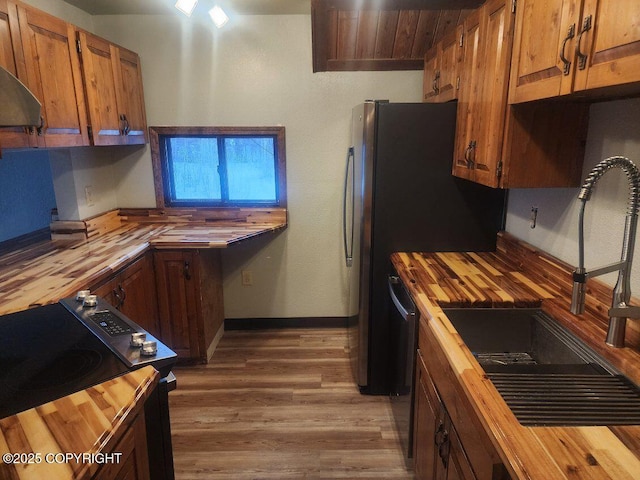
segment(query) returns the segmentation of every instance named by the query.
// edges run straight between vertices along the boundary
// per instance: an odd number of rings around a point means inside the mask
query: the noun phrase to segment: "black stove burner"
[[[45,389],[49,389],[56,386],[62,386],[71,384],[77,382],[100,366],[103,359],[101,354],[95,350],[81,349],[73,349],[62,353],[38,372],[38,375],[31,378],[29,382],[24,385],[23,389],[31,391]]]
[[[60,304],[53,304],[0,317],[0,419],[87,388],[127,372],[128,368],[106,345]]]

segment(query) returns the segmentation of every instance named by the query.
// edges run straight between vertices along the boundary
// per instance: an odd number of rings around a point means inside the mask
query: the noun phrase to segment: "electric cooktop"
[[[30,309],[0,317],[0,419],[93,386],[145,365],[153,365],[160,373],[161,377],[167,376],[176,360],[176,354],[147,332],[99,297],[96,297],[96,304],[89,309],[73,298],[65,299],[58,303]],[[141,334],[152,346],[152,353],[143,355],[141,349],[131,346],[132,334]]]
[[[0,419],[105,381],[128,371],[127,366],[114,355],[107,346],[90,331],[61,304],[52,304],[0,317]]]

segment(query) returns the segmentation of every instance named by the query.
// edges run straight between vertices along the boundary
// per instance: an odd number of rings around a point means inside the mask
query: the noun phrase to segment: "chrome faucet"
[[[579,264],[573,274],[573,287],[571,309],[572,314],[582,314],[584,310],[587,278],[593,277],[603,274],[618,271],[618,278],[613,291],[612,305],[608,312],[609,317],[609,325],[606,340],[607,344],[614,347],[623,347],[624,343],[626,322],[627,318],[640,318],[640,307],[628,306],[631,295],[630,278],[638,218],[638,209],[640,205],[640,172],[633,162],[626,157],[616,156],[602,160],[591,170],[581,188],[578,199],[582,201],[579,214]],[[629,183],[629,197],[626,216],[621,260],[610,265],[587,271],[584,266],[584,212],[586,203],[590,198],[594,186],[603,175],[612,168],[621,168],[626,175]]]

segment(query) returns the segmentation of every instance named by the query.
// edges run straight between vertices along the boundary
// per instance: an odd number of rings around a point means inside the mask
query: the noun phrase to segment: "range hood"
[[[38,126],[41,122],[41,104],[26,86],[12,74],[2,67],[0,67],[0,127],[15,126]]]

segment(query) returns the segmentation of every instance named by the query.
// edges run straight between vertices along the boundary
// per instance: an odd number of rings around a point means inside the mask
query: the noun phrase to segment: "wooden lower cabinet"
[[[104,282],[91,288],[92,292],[101,297],[139,325],[156,337],[161,338],[160,326],[157,309],[157,303],[156,286],[152,253],[147,253]]]
[[[430,337],[422,324],[419,333],[419,347],[416,364],[416,383],[414,405],[414,465],[417,480],[509,480],[510,477],[482,426],[465,399],[465,393],[459,389],[453,372],[436,340]]]
[[[180,359],[206,363],[210,355],[213,342],[224,321],[221,260],[220,252],[216,250],[156,250],[154,256],[161,337],[162,341],[178,354]]]
[[[416,438],[414,445],[415,473],[417,479],[434,480],[476,480],[477,478],[463,448],[458,435],[444,405],[441,401],[425,366],[422,356],[418,351],[415,408],[415,431]]]
[[[435,479],[437,450],[435,439],[440,413],[440,402],[432,382],[424,365],[422,355],[418,351],[416,370],[416,384],[414,406],[414,468],[417,479]]]
[[[116,463],[105,463],[93,477],[94,479],[107,480],[148,480],[150,477],[144,411],[142,411],[128,428],[113,450],[113,453],[121,453],[120,461]]]

